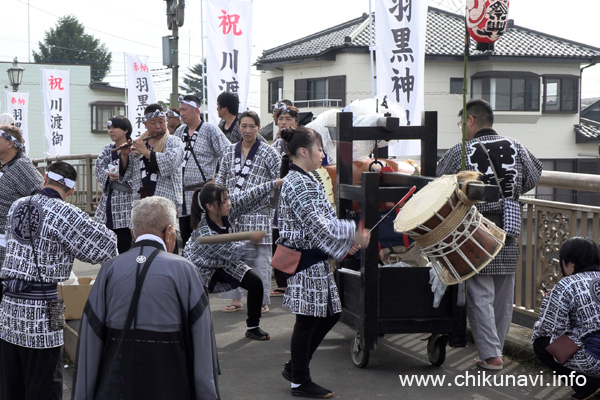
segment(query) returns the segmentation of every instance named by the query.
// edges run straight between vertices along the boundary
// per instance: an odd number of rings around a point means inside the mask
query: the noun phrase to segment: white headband
[[[19,142],[17,138],[2,130],[0,130],[0,134],[5,140],[12,141],[15,148],[23,148],[23,144],[20,142]]]
[[[146,122],[152,118],[157,117],[165,117],[166,119],[166,114],[158,109],[153,112],[145,114],[143,118],[143,122],[145,123]]]
[[[46,176],[51,179],[71,189],[75,187],[75,181],[72,180],[64,177],[61,175],[51,171],[46,171]]]
[[[180,119],[180,117],[178,113],[174,111],[170,110],[166,113],[168,117],[170,113],[172,115],[170,116]]]
[[[184,97],[180,95],[178,100],[180,104],[181,103],[186,104],[192,107],[196,108],[200,108],[195,101],[188,100],[184,100]]]

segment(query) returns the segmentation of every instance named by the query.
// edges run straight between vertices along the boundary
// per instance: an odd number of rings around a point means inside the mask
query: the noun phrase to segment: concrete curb
[[[532,330],[512,323],[510,330],[505,340],[504,350],[504,354],[513,359],[523,362],[541,365],[534,352],[531,340]],[[63,350],[65,355],[75,364],[78,339],[78,330],[80,320],[69,321],[63,330],[64,338],[64,345]],[[468,328],[467,334],[470,341],[473,342],[470,329]]]

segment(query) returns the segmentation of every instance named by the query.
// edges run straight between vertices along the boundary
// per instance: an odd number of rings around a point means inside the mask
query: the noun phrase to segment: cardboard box
[[[85,305],[92,287],[89,283],[95,278],[87,277],[78,277],[79,285],[58,285],[58,292],[59,298],[63,298],[65,303],[65,320],[81,319]]]

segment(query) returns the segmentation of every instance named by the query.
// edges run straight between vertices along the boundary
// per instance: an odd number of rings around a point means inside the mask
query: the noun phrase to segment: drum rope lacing
[[[466,195],[465,191],[469,183],[481,183],[476,180],[462,182],[462,189],[456,191],[458,199],[458,201],[454,208],[443,221],[430,232],[417,237],[418,236],[412,237],[423,249],[434,245],[442,241],[452,233],[460,224],[475,202],[470,200]]]

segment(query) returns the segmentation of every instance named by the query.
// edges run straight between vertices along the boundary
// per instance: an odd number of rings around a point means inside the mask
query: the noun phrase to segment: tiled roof
[[[580,124],[575,125],[576,141],[577,143],[594,142],[600,142],[600,124],[599,122],[583,118],[581,118]]]
[[[344,45],[344,38],[351,35],[361,24],[367,17],[366,13],[361,17],[347,22],[317,33],[271,49],[264,51],[262,56],[256,62],[263,63],[299,58],[313,57],[318,56],[332,49]],[[349,44],[352,46],[358,46],[354,44]]]
[[[366,21],[369,17],[365,14],[361,17],[298,40],[264,51],[262,56],[258,58],[257,64],[263,64],[307,58],[321,57],[332,51],[345,48],[368,48],[369,42],[369,25]],[[525,28],[516,25],[509,29],[495,45],[493,56],[516,57],[531,57],[542,58],[546,57],[570,59],[600,60],[600,49]],[[429,7],[428,12],[426,39],[426,56],[462,56],[465,30],[464,21],[464,16]],[[470,47],[471,55],[482,54],[475,50],[476,45],[475,41],[471,40]],[[349,37],[350,41],[345,41],[345,37]],[[373,28],[373,38],[375,38],[375,33]]]

